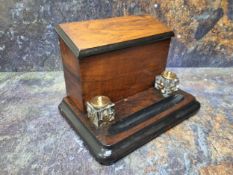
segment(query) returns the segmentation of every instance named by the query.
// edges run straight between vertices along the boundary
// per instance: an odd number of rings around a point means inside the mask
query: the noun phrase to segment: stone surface
[[[228,16],[230,20],[233,20],[233,0],[228,0]]]
[[[135,14],[130,11],[130,4],[134,4],[140,9],[136,14],[141,14],[148,13],[153,15],[162,21],[173,29],[176,36],[172,41],[168,64],[170,66],[192,67],[199,66],[209,66],[207,67],[219,66],[228,67],[233,65],[233,25],[232,16],[233,0],[217,0],[213,1],[209,0],[176,0],[172,1],[166,0],[151,0],[147,1],[139,0],[119,0],[117,3],[119,8],[120,4],[124,4],[124,14],[127,15]]]
[[[59,56],[58,40],[54,28],[58,24],[64,22],[85,20],[99,18],[104,18],[112,16],[112,0],[94,0],[96,1],[88,0],[44,0],[6,0],[8,1],[0,0],[0,71],[36,71],[57,70],[61,70],[61,62]]]
[[[195,35],[195,39],[199,40],[200,39],[206,35],[216,24],[223,15],[223,9],[221,8],[219,8],[215,10],[211,10],[206,12],[202,14],[202,17],[199,16],[200,20],[199,18],[199,24],[196,31]]]
[[[228,175],[232,174],[233,166],[233,164],[225,163],[225,164],[213,166],[206,167],[201,169],[200,171],[200,175]]]
[[[189,68],[173,68],[180,79],[181,88],[195,95],[202,105],[200,110],[197,114],[165,133],[150,142],[116,163],[110,166],[102,166],[97,163],[89,153],[83,144],[82,140],[75,133],[59,113],[57,107],[65,93],[64,81],[62,72],[4,73],[0,73],[0,174],[82,174],[120,174],[124,175],[128,174],[167,175],[173,174],[178,175],[210,175],[215,173],[228,175],[232,174],[233,158],[233,76],[233,68],[197,68],[193,69]]]
[[[58,23],[70,21],[76,21],[116,16],[150,14],[156,17],[172,28],[175,32],[176,36],[171,45],[171,50],[169,56],[168,66],[233,66],[233,0],[176,0],[172,1],[166,0],[74,0],[39,0],[0,0],[0,71],[37,71],[58,70],[62,70],[57,38],[54,28]]]

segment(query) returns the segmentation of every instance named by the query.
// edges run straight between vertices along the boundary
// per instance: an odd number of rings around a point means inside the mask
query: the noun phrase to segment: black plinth
[[[118,121],[102,133],[98,130],[93,127],[85,116],[86,115],[76,111],[79,110],[70,104],[73,102],[69,102],[69,98],[65,97],[59,106],[59,109],[64,118],[68,121],[81,138],[82,138],[90,152],[95,158],[98,162],[105,165],[109,165],[115,162],[156,137],[170,128],[176,125],[186,119],[192,115],[197,112],[200,107],[200,103],[194,99],[189,102],[183,106],[178,108],[174,111],[162,117],[161,119],[151,123],[145,127],[140,128],[138,131],[125,138],[119,142],[115,144],[106,144],[102,142],[96,134],[96,133],[106,135],[109,137],[114,137],[114,135],[123,132],[127,132],[127,126],[122,130],[116,130],[116,126],[120,125],[124,122],[134,123],[135,125],[140,124],[137,122],[147,122],[144,120],[149,120],[151,114],[155,117],[159,115],[158,108],[159,107],[154,104],[127,117],[123,120]],[[160,109],[166,110],[166,103],[171,103],[171,99],[169,100],[163,100],[162,104],[160,100],[157,104],[160,103]],[[180,98],[172,101],[179,103]],[[130,131],[130,127],[136,127],[133,125],[128,128]],[[153,112],[157,110],[157,113]],[[140,118],[142,116],[145,118]],[[130,120],[134,120],[133,122]]]

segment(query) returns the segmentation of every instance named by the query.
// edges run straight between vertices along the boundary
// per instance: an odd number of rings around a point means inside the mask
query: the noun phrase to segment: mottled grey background
[[[126,15],[139,14],[151,14],[158,18],[172,28],[176,34],[176,38],[173,39],[171,46],[168,65],[173,66],[233,66],[233,0],[173,0],[175,1],[166,0],[74,0],[0,0],[0,71],[41,71],[62,70],[57,38],[54,28],[58,23],[70,21],[76,21]]]
[[[171,71],[175,71],[182,82],[180,88],[194,94],[201,104],[201,110],[195,115],[146,144],[124,158],[110,166],[102,166],[95,161],[86,148],[82,140],[71,128],[63,117],[60,115],[57,107],[65,93],[64,77],[62,72],[26,72],[0,73],[0,175],[232,175],[233,165],[233,112],[232,107],[233,95],[232,91],[233,83],[233,68],[224,69],[220,68],[176,68]]]

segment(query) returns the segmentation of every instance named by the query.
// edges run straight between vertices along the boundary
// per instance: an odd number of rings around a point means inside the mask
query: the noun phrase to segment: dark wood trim
[[[151,36],[128,41],[116,43],[114,44],[102,46],[84,50],[80,50],[72,41],[67,35],[61,28],[58,24],[55,29],[57,33],[71,50],[77,58],[81,59],[87,57],[104,53],[122,49],[132,47],[149,44],[156,42],[162,41],[168,39],[169,39],[174,36],[174,33],[173,32],[169,32],[158,35],[153,35]]]
[[[161,41],[168,39],[175,35],[174,34],[173,32],[170,32],[159,35],[155,35],[148,37],[140,38],[140,39],[125,41],[127,42],[122,42],[114,44],[99,47],[83,50],[82,49],[79,53],[79,57],[80,59],[86,57],[94,55],[98,55],[99,54],[113,51],[127,48],[132,47],[149,44]]]
[[[177,95],[170,96],[163,99],[141,110],[136,112],[129,116],[118,121],[110,126],[108,130],[108,134],[110,135],[114,135],[127,130],[146,120],[170,108],[176,104],[180,102],[184,99],[184,96],[181,94],[175,94]]]
[[[200,103],[195,100],[183,107],[172,113],[167,115],[164,119],[153,123],[137,132],[129,137],[118,143],[113,146],[108,146],[101,144],[98,140],[85,125],[79,118],[74,111],[72,111],[68,104],[63,100],[59,106],[59,109],[61,113],[79,135],[83,139],[91,153],[100,164],[109,165],[113,163],[122,158],[136,149],[145,144],[154,138],[158,136],[167,130],[178,124],[189,117],[194,114],[198,111],[200,107]]]
[[[59,25],[58,24],[55,28],[55,30],[57,33],[65,43],[70,49],[77,58],[79,57],[79,48],[77,47],[76,46],[69,37],[70,36],[66,36],[68,35],[63,31]]]

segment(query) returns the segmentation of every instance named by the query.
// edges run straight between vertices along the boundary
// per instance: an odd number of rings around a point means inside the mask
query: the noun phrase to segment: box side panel
[[[83,97],[84,101],[88,100],[94,96],[99,95],[105,95],[110,97],[113,102],[117,101],[145,90],[151,87],[153,87],[155,76],[161,73],[165,69],[167,60],[168,51],[169,49],[170,39],[165,40],[150,44],[139,46],[123,49],[101,54],[88,57],[80,60],[80,69],[82,77],[82,83]]]
[[[61,53],[63,65],[64,74],[66,87],[67,96],[69,97],[76,103],[79,110],[83,111],[84,109],[83,98],[82,94],[81,83],[80,70],[79,61],[67,46],[64,41],[60,38],[59,39],[60,43]]]

